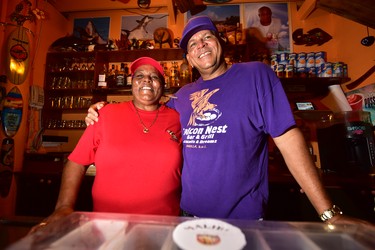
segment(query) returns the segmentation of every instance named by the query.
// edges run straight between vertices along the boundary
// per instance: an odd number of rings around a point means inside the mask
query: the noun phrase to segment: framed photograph
[[[79,18],[74,20],[74,30],[73,32],[74,36],[94,43],[95,44],[107,44],[108,40],[110,23],[110,18],[108,17],[100,17],[98,18]]]
[[[291,52],[291,38],[289,12],[289,8],[288,3],[246,3],[244,6],[244,24],[246,31],[247,40],[258,48],[260,53],[264,53],[262,46],[267,49],[268,49],[270,54],[289,53]]]
[[[240,17],[240,5],[208,5],[205,10],[193,16],[203,16],[201,15],[209,16],[216,26],[223,39],[233,44],[235,43],[235,39],[234,34],[238,24],[241,24]],[[188,11],[186,17],[186,22],[193,17]]]
[[[121,31],[121,35],[127,37],[127,39],[131,41],[132,39],[143,41],[154,40],[154,31],[159,28],[167,28],[168,18],[168,14],[150,14],[152,15],[128,16],[122,16]]]
[[[201,16],[203,15],[208,16],[214,21],[224,21],[233,18],[237,19],[238,23],[240,20],[240,5],[208,5],[206,9],[203,11],[193,16]],[[187,12],[186,17],[187,21],[192,17],[194,17],[189,13],[191,12]]]

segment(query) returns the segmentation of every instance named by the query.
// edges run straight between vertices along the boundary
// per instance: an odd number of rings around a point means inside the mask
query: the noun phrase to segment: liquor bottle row
[[[79,96],[65,96],[63,97],[51,97],[49,98],[49,102],[47,107],[49,107],[53,109],[78,109],[87,108],[91,106],[92,100],[91,98]]]
[[[192,78],[192,74],[191,69],[185,57],[184,55],[182,62],[179,65],[177,61],[173,61],[169,66],[168,63],[162,63],[166,84],[165,88],[167,89],[173,87],[180,87],[186,84],[191,82]]]
[[[111,64],[110,68],[107,69],[107,66],[104,64],[102,69],[99,74],[98,84],[98,88],[107,88],[122,87],[126,85],[130,85],[131,83],[131,75],[129,70],[128,63],[120,63],[120,65],[118,64]]]
[[[62,76],[54,76],[49,86],[50,89],[91,89],[94,85],[94,80],[92,79],[87,79],[86,77],[82,77],[77,79],[76,77]]]
[[[46,127],[49,129],[60,129],[64,128],[75,129],[86,128],[86,125],[84,120],[62,120],[50,119],[52,120],[48,120],[47,123]]]
[[[88,58],[82,57],[83,58],[75,57],[71,58],[65,57],[63,59],[61,62],[59,62],[48,64],[47,68],[48,72],[69,72],[78,71],[91,70],[95,70],[95,60],[94,56],[92,56]]]
[[[108,70],[106,65],[103,65],[103,67],[99,74],[97,85],[98,88],[116,88],[121,87],[128,86],[132,84],[132,80],[131,73],[129,67],[130,63],[122,62],[124,63],[109,63],[110,67]],[[184,56],[181,63],[176,61],[166,62],[160,62],[160,63],[164,70],[165,86],[166,90],[172,87],[180,87],[187,83],[191,82],[191,69],[187,62],[186,58]]]

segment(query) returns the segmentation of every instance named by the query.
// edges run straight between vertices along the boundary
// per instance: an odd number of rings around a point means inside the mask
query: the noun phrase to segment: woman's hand
[[[99,117],[98,111],[107,104],[103,100],[102,102],[98,102],[94,104],[89,107],[87,116],[85,118],[85,122],[87,126],[92,125],[94,125],[95,122],[98,122],[98,115]]]
[[[72,208],[68,207],[62,207],[58,209],[57,209],[48,217],[38,224],[31,228],[31,229],[28,234],[34,233],[42,229],[49,224],[62,218],[65,217],[75,211]]]

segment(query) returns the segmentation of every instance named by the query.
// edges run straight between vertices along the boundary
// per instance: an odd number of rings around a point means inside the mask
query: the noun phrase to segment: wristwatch
[[[339,214],[343,214],[343,213],[339,207],[335,205],[333,205],[332,208],[326,210],[320,215],[320,219],[324,222],[330,219]]]

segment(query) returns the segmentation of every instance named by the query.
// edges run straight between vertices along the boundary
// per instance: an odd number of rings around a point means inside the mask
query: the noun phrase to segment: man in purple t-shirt
[[[258,219],[263,217],[263,213],[268,197],[268,149],[267,145],[268,135],[275,137],[279,136],[295,124],[289,104],[279,80],[272,70],[265,64],[258,62],[234,64],[218,77],[205,80],[201,78],[194,83],[181,88],[176,94],[177,99],[173,99],[167,104],[179,112],[182,126],[184,163],[182,182],[183,186],[181,208],[188,213],[202,217],[235,218]]]

